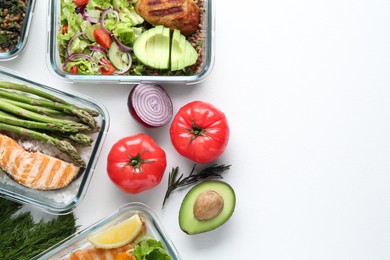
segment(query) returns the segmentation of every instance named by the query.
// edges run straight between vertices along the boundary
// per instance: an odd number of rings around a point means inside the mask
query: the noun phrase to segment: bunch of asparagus
[[[6,82],[0,82],[0,130],[16,133],[31,138],[43,141],[53,145],[66,154],[76,164],[83,167],[85,163],[82,159],[76,147],[81,146],[90,145],[93,141],[89,134],[98,131],[99,127],[95,118],[100,115],[97,111],[76,106],[65,101],[47,92],[21,84]]]

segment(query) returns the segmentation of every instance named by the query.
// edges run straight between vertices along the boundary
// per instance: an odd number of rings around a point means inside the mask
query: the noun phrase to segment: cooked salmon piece
[[[27,151],[15,140],[5,135],[0,134],[0,168],[14,180],[22,185],[33,189],[42,190],[49,190],[58,189],[66,186],[76,177],[81,168],[75,165],[39,152],[31,152]]]
[[[163,25],[170,28],[171,30],[176,29],[180,30],[182,34],[186,35],[190,35],[196,32],[198,28],[200,20],[200,13],[198,5],[196,4],[194,0],[138,0],[135,5],[135,9],[137,13],[150,23],[154,25]]]
[[[122,247],[111,249],[101,249],[95,248],[81,249],[76,251],[71,254],[69,258],[66,258],[66,260],[115,260],[117,256],[121,253],[128,251],[134,248],[131,244],[129,244]]]

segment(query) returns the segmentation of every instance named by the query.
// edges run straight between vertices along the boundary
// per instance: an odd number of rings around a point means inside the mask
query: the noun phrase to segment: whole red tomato
[[[227,120],[224,113],[211,104],[203,101],[194,101],[182,107],[174,117],[170,130],[170,135],[172,143],[175,148],[181,155],[199,163],[207,163],[212,161],[221,155],[224,151],[227,145],[229,137],[229,128]]]
[[[112,182],[125,192],[135,194],[154,187],[160,183],[166,167],[166,155],[163,149],[159,147],[151,137],[145,134],[137,134],[137,135],[126,137],[116,142],[111,149],[107,158],[107,173]]]

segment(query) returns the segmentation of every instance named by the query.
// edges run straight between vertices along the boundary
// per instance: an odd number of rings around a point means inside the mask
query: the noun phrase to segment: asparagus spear
[[[60,140],[49,135],[32,130],[18,126],[8,125],[9,124],[0,123],[0,130],[3,130],[16,133],[19,134],[30,137],[34,139],[40,140],[48,143],[53,145],[59,149],[61,151],[68,155],[71,160],[78,165],[82,167],[86,165],[85,163],[80,156],[77,150],[73,145],[66,141],[62,140]]]
[[[89,130],[89,127],[85,125],[79,124],[62,124],[54,122],[39,122],[21,119],[12,116],[0,114],[0,122],[13,125],[20,126],[31,129],[40,129],[52,131],[58,131],[62,133],[77,133],[81,131],[85,131]]]
[[[0,102],[7,102],[25,109],[30,111],[46,115],[53,115],[60,116],[64,116],[64,113],[60,111],[48,108],[36,106],[28,104],[13,100],[10,99],[0,98]]]
[[[34,120],[39,122],[54,123],[79,127],[82,129],[86,126],[83,124],[69,120],[65,120],[63,119],[46,116],[21,108],[10,103],[5,101],[1,101],[3,102],[0,102],[0,110],[2,110],[12,114],[20,116],[27,119]]]
[[[27,103],[33,105],[46,107],[58,110],[68,114],[74,115],[78,117],[81,121],[89,125],[93,129],[98,128],[96,120],[87,112],[71,105],[40,99],[37,99],[23,95],[21,95],[15,92],[11,92],[2,90],[0,90],[0,96],[3,97],[21,102]]]
[[[57,138],[68,141],[74,145],[77,146],[90,146],[91,144],[94,140],[93,138],[85,134],[79,133],[72,133],[67,135],[65,134],[60,134],[56,133],[50,135]]]
[[[99,116],[99,112],[96,111],[91,109],[77,107],[76,105],[69,103],[62,99],[47,92],[34,88],[22,84],[18,84],[9,82],[0,82],[0,88],[7,89],[17,90],[19,91],[28,93],[33,94],[37,96],[45,98],[54,102],[65,104],[73,107],[79,109],[87,111],[90,115],[95,117]]]

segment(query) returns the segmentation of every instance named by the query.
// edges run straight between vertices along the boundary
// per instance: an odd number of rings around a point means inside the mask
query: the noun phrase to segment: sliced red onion
[[[119,48],[120,49],[125,52],[128,52],[132,50],[132,47],[127,46],[123,44],[123,43],[119,41],[115,35],[112,36],[112,37],[114,41],[115,41]]]
[[[163,89],[161,85],[157,84],[148,84],[139,84],[133,87],[128,97],[128,108],[130,113],[137,121],[146,126],[154,128],[163,126],[167,124],[172,118],[173,114],[173,107],[172,102],[167,92]]]
[[[99,20],[96,19],[89,16],[88,15],[85,9],[86,8],[82,8],[81,10],[81,14],[84,20],[88,21],[95,24],[100,22],[99,21]]]
[[[107,14],[112,12],[113,13],[116,15],[117,21],[121,20],[120,19],[118,11],[114,10],[111,5],[110,7],[103,11],[103,12],[100,18],[100,24],[103,29],[108,33],[111,35],[111,33],[105,26],[105,22],[104,24],[105,18]]]
[[[85,37],[84,32],[79,32],[75,34],[70,38],[70,40],[68,42],[66,52],[67,52],[67,56],[70,56],[71,54],[71,50],[72,42],[77,38],[82,35]]]
[[[127,52],[126,54],[128,55],[128,59],[129,61],[127,66],[123,70],[115,72],[115,74],[122,75],[129,71],[129,70],[131,67],[132,63],[132,59],[131,54]]]
[[[78,58],[81,58],[93,61],[93,58],[89,55],[81,53],[74,53],[69,56],[68,57],[65,61],[62,67],[65,72],[66,67],[68,63],[68,62],[73,61]]]
[[[100,46],[94,45],[92,45],[88,47],[91,51],[97,51],[102,52],[106,57],[107,53],[107,50],[104,48]]]

